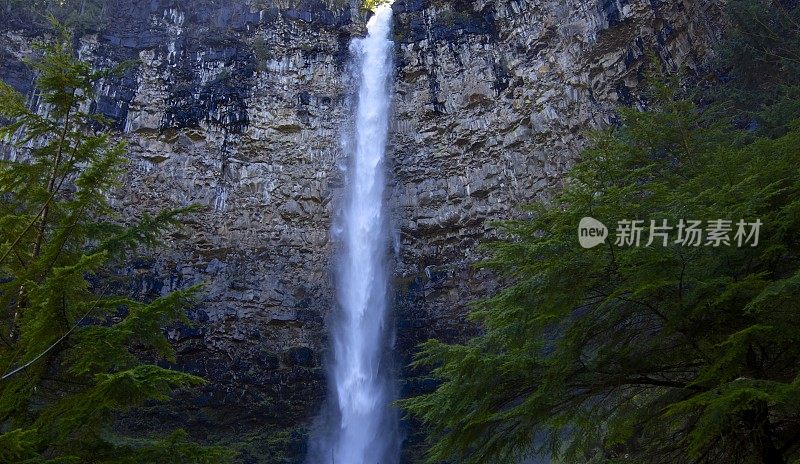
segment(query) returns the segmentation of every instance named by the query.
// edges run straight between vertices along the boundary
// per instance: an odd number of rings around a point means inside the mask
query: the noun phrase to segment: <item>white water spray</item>
[[[336,280],[339,314],[332,328],[333,354],[331,380],[336,408],[331,414],[330,437],[320,445],[315,460],[327,464],[395,464],[398,460],[397,413],[389,406],[393,398],[389,377],[389,361],[383,358],[388,346],[387,314],[388,304],[388,218],[384,204],[385,184],[384,163],[389,123],[393,43],[390,39],[392,12],[390,4],[379,5],[367,25],[368,34],[365,38],[353,40],[349,47],[357,71],[358,99],[356,111],[354,141],[348,172],[348,194],[340,217],[342,250]]]

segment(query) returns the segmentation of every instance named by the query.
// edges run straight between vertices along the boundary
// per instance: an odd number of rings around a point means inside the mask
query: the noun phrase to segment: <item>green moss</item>
[[[442,24],[448,27],[453,27],[457,22],[466,23],[472,22],[473,20],[471,11],[463,10],[454,10],[448,5],[445,9],[440,12],[438,16],[438,21]]]
[[[303,428],[263,428],[250,431],[221,439],[219,443],[238,453],[237,461],[242,462],[256,462],[264,464],[290,464],[302,459],[300,452],[308,434],[307,430]]]
[[[266,41],[263,37],[257,37],[253,42],[251,46],[252,51],[256,61],[257,67],[259,70],[263,71],[266,67],[267,62],[272,58],[272,54]]]

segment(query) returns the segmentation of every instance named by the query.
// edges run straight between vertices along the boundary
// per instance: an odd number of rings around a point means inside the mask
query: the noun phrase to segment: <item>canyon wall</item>
[[[347,64],[349,38],[363,34],[366,14],[340,0],[126,0],[107,5],[99,21],[75,38],[80,56],[103,68],[136,59],[125,75],[100,84],[94,109],[113,119],[119,136],[127,141],[131,161],[121,189],[112,199],[125,221],[143,212],[198,203],[204,209],[187,217],[185,227],[165,238],[163,245],[130,264],[131,292],[144,299],[203,281],[206,285],[190,315],[194,325],[167,329],[178,350],[177,368],[206,377],[210,383],[167,406],[152,406],[160,422],[155,429],[182,426],[198,439],[230,445],[241,451],[241,463],[302,462],[307,432],[325,396],[326,319],[333,306],[331,269],[336,250],[329,234],[346,176],[342,134],[351,122],[352,90]],[[417,344],[426,339],[462,340],[475,330],[465,319],[470,301],[490,293],[495,286],[493,276],[470,265],[481,256],[477,245],[493,237],[490,221],[513,216],[519,205],[545,199],[573,162],[590,129],[613,124],[616,105],[639,105],[645,67],[653,56],[666,69],[702,76],[720,32],[720,5],[714,0],[395,0],[396,75],[393,125],[388,157],[391,163],[389,204],[395,220],[394,316],[399,393],[404,396],[433,387],[423,374],[405,369]],[[0,76],[34,100],[31,75],[20,61],[47,32],[10,14],[0,21]],[[406,423],[406,459],[411,462],[420,445],[414,424]],[[131,415],[121,426],[136,431],[152,429],[141,416]]]

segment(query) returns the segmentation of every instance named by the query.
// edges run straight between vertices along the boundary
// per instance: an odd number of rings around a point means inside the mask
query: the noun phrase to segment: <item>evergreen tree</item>
[[[738,123],[749,130],[772,136],[780,135],[787,130],[786,124],[800,116],[800,7],[789,8],[790,2],[754,2],[750,0],[732,0],[728,6],[728,16],[732,24],[726,42],[720,48],[720,63],[730,81],[725,85],[715,87],[712,97],[730,103],[730,110],[740,115]]]
[[[430,462],[513,463],[533,454],[553,456],[556,463],[783,463],[800,461],[800,153],[800,123],[792,111],[772,112],[771,129],[758,137],[731,129],[730,119],[712,107],[700,112],[691,101],[675,97],[671,86],[655,83],[651,108],[645,112],[621,109],[622,126],[599,134],[570,173],[566,186],[551,205],[531,207],[531,219],[501,223],[509,238],[490,246],[491,257],[480,265],[496,270],[513,284],[476,306],[473,317],[484,329],[481,335],[460,346],[431,341],[424,344],[416,365],[433,368],[432,374],[440,383],[436,391],[399,402],[429,427]],[[608,224],[611,235],[604,244],[588,250],[578,246],[578,222],[587,215]],[[759,102],[749,109],[791,108],[791,93],[768,96],[757,89],[749,96],[738,81],[736,101]],[[702,219],[704,235],[699,247],[676,243],[679,223]],[[618,224],[624,220],[643,220],[640,247],[616,242]],[[709,244],[708,220],[731,220],[730,246]],[[738,220],[761,223],[758,245],[736,243]],[[650,222],[672,226],[666,246],[659,237],[647,247]],[[796,79],[789,67],[777,64],[774,70],[789,84]],[[747,15],[764,13],[745,1]],[[732,106],[720,97],[719,105],[729,111]]]
[[[31,62],[36,76],[38,111],[27,108],[21,95],[0,82],[0,116],[5,123],[0,131],[6,155],[0,166],[0,355],[0,462],[201,462],[218,463],[227,459],[225,450],[202,447],[187,441],[182,431],[151,439],[119,437],[110,427],[116,414],[146,402],[168,400],[172,391],[201,384],[200,378],[144,362],[142,357],[174,360],[174,353],[161,328],[175,322],[187,322],[184,311],[196,290],[191,287],[145,303],[113,294],[113,269],[140,247],[153,244],[163,231],[176,225],[183,210],[167,210],[154,217],[144,215],[132,225],[123,225],[106,200],[125,166],[125,145],[111,141],[104,118],[90,111],[94,85],[111,72],[93,70],[90,65],[75,58],[70,35],[64,32],[41,50],[41,57]]]

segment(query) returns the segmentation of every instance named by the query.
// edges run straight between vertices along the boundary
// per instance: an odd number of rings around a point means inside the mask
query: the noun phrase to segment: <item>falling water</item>
[[[387,214],[384,204],[385,183],[384,164],[390,113],[390,85],[393,45],[390,39],[392,11],[388,3],[377,8],[367,24],[368,36],[351,41],[350,50],[357,71],[358,93],[353,141],[347,178],[349,187],[340,217],[342,250],[336,279],[339,313],[332,327],[333,353],[331,376],[335,407],[331,414],[330,435],[321,446],[317,462],[337,464],[392,464],[398,461],[397,416],[390,406],[392,399],[387,360],[384,356],[387,346],[388,331],[386,325],[388,303]]]

